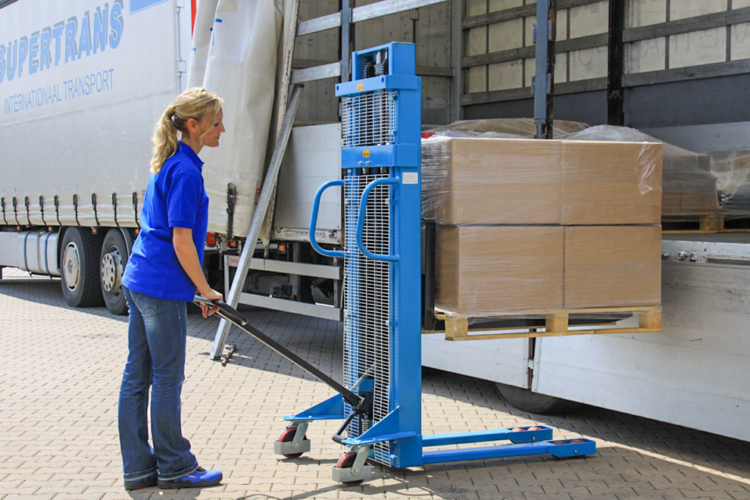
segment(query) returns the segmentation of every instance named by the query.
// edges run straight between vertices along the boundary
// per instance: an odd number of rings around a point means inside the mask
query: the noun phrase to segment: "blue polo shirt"
[[[201,265],[203,261],[204,246],[207,230],[209,201],[204,186],[202,175],[203,162],[190,147],[180,141],[176,153],[165,161],[159,173],[151,175],[145,195],[141,218],[141,230],[135,242],[123,276],[123,284],[131,290],[155,298],[184,301],[192,301],[197,289],[179,263],[172,241],[174,227],[190,228]]]

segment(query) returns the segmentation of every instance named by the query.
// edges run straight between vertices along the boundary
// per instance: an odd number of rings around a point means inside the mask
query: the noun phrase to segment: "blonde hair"
[[[189,119],[199,120],[210,113],[211,117],[208,127],[201,134],[200,139],[210,131],[218,113],[222,106],[223,100],[215,94],[203,88],[196,87],[188,90],[179,95],[172,105],[168,106],[156,126],[152,141],[154,145],[150,171],[155,174],[159,172],[165,161],[177,151],[178,143],[178,133],[188,135],[187,123]]]

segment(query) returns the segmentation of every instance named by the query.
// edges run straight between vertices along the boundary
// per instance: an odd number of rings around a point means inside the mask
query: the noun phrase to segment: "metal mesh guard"
[[[390,411],[389,387],[390,383],[390,345],[388,320],[390,316],[390,275],[388,262],[369,260],[358,249],[356,241],[356,226],[362,192],[368,184],[376,179],[388,177],[388,174],[374,175],[348,176],[345,182],[346,216],[346,249],[344,287],[345,291],[344,348],[344,378],[346,387],[352,387],[364,373],[374,379],[374,393],[373,424],[382,420]],[[390,190],[388,186],[378,186],[371,192],[367,206],[365,225],[363,229],[363,242],[368,250],[380,254],[388,254],[390,250],[390,207],[388,201]],[[380,442],[373,445],[375,462],[391,466],[390,442]],[[349,437],[358,437],[370,427],[368,423],[355,418],[349,428]],[[352,408],[346,404],[346,414],[350,415]]]
[[[395,142],[398,120],[396,103],[398,95],[397,91],[380,90],[353,96],[346,96],[342,98],[342,147],[373,146],[391,144]]]

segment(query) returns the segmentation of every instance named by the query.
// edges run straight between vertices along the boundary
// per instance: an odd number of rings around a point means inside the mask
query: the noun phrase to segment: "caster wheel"
[[[297,429],[296,427],[287,427],[281,434],[277,440],[279,442],[290,442],[294,439]],[[296,459],[302,456],[303,453],[295,453],[293,454],[284,454],[283,456],[288,459]],[[305,436],[303,439],[307,438]]]
[[[336,465],[337,468],[342,469],[351,468],[353,465],[357,456],[357,452],[347,452],[340,457]],[[341,483],[349,488],[350,487],[358,486],[362,484],[364,480],[358,480],[354,481],[345,481]],[[365,465],[367,465],[369,461],[365,461]]]

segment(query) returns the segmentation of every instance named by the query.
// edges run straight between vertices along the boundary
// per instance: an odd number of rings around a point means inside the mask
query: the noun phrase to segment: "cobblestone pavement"
[[[561,499],[678,499],[689,498],[750,499],[750,444],[623,414],[587,407],[565,417],[537,417],[515,410],[499,399],[492,383],[425,369],[423,407],[425,434],[498,428],[539,422],[554,427],[556,437],[588,437],[598,441],[598,454],[591,458],[568,460],[534,457],[432,466],[396,471],[375,467],[373,481],[350,489],[333,483],[330,469],[343,450],[329,439],[339,422],[315,423],[307,433],[313,449],[297,462],[276,458],[272,444],[284,427],[281,416],[307,407],[332,395],[331,390],[235,329],[228,340],[240,349],[227,367],[207,359],[217,322],[191,314],[188,329],[186,381],[183,393],[183,426],[202,465],[223,470],[225,479],[219,487],[188,491],[162,491],[152,488],[129,494],[123,489],[116,421],[118,388],[126,355],[126,317],[112,317],[104,308],[70,309],[62,299],[59,281],[24,277],[23,273],[6,269],[0,288],[0,377],[0,500],[33,499],[314,499],[318,498]],[[341,325],[333,322],[258,310],[245,311],[255,324],[340,380],[341,376]]]

